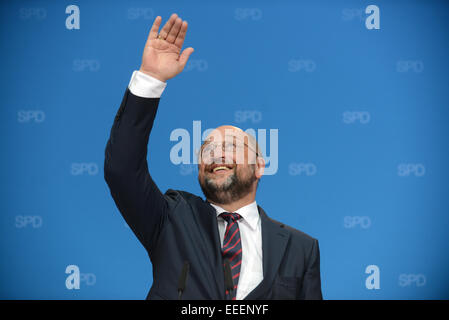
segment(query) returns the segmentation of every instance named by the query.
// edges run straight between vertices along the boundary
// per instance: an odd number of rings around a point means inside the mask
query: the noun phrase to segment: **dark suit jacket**
[[[147,251],[153,266],[153,284],[146,299],[177,299],[178,279],[181,273],[184,261],[189,261],[190,268],[183,299],[225,299],[225,290],[223,266],[216,213],[212,206],[201,198],[187,192],[169,189],[165,194],[161,193],[149,173],[146,159],[149,136],[156,114],[159,98],[143,98],[134,95],[127,89],[113,124],[105,152],[104,175],[112,196],[119,210],[128,224]],[[322,299],[320,275],[320,259],[318,241],[302,232],[269,218],[262,208],[258,207],[261,218],[264,280],[245,298],[249,300],[260,299]],[[156,154],[158,150],[152,150],[152,154]]]

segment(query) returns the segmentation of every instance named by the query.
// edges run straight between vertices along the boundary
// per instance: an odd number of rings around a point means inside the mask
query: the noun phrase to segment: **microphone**
[[[182,295],[185,289],[186,285],[187,278],[189,271],[189,263],[188,261],[184,261],[184,263],[182,271],[179,278],[178,285],[178,299],[180,300],[182,299]]]
[[[230,263],[228,259],[225,259],[224,262],[224,274],[226,290],[229,293],[226,295],[226,299],[229,300],[231,291],[234,290],[234,285],[232,277],[232,273]]]

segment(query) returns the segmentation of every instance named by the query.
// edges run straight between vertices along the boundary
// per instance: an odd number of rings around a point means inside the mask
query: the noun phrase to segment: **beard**
[[[233,168],[234,172],[226,178],[226,180],[220,185],[212,178],[205,176],[204,179],[198,178],[201,188],[205,197],[213,202],[220,204],[228,204],[240,199],[249,194],[254,183],[257,179],[254,175],[255,168],[254,165],[251,165],[250,174],[246,177],[241,176],[237,172],[237,168]]]

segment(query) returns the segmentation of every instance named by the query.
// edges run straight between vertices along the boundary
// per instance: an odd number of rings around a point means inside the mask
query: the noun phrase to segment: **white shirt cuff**
[[[137,70],[133,72],[133,73],[130,81],[128,87],[132,94],[140,97],[147,98],[160,98],[167,84],[166,82],[163,82],[153,77]]]

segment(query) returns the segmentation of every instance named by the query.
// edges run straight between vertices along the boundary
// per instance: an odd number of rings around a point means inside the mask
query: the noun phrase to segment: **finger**
[[[177,47],[182,48],[182,47],[185,37],[188,26],[188,25],[187,21],[183,21],[181,28],[174,43]]]
[[[169,43],[174,43],[177,36],[181,27],[182,23],[182,19],[178,17],[175,21],[175,22],[168,35],[166,39]]]
[[[162,19],[160,16],[157,16],[155,19],[153,24],[149,33],[148,40],[156,39],[158,34],[158,32]]]
[[[177,16],[177,14],[175,13],[171,15],[171,16],[162,29],[159,34],[164,39],[166,39],[169,33],[169,32],[173,25],[176,20]]]
[[[179,58],[179,62],[180,62],[183,68],[186,64],[190,56],[194,51],[195,50],[191,47],[187,48],[181,53],[181,54]]]

